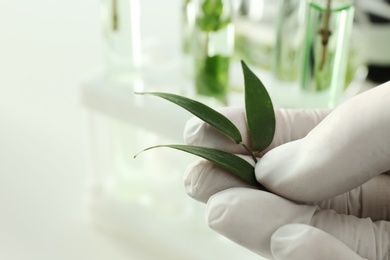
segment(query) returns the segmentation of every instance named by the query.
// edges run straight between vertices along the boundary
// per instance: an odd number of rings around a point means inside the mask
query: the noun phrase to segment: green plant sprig
[[[255,162],[257,162],[257,160],[254,153],[249,149],[245,143],[243,143],[241,134],[238,128],[226,117],[215,110],[195,100],[191,99],[181,96],[173,94],[158,92],[135,92],[135,94],[144,95],[152,95],[157,96],[176,104],[176,105],[180,106],[210,125],[217,129],[228,137],[234,142],[242,146],[251,155]]]
[[[153,92],[138,92],[135,94],[158,96],[180,106],[210,125],[228,137],[235,143],[242,146],[252,157],[255,163],[257,163],[257,156],[270,145],[273,139],[275,131],[275,114],[271,99],[266,89],[260,80],[249,68],[243,61],[241,63],[244,75],[245,99],[245,105],[246,117],[250,138],[252,145],[252,149],[243,143],[241,134],[237,127],[230,120],[220,113],[213,109],[197,101],[181,96],[169,93]],[[156,148],[165,147],[176,149],[199,156],[212,162],[224,169],[239,177],[246,182],[257,187],[262,190],[267,190],[256,181],[254,170],[254,166],[235,154],[231,154],[223,151],[206,147],[172,144],[170,145],[159,145],[150,147],[145,149],[141,152]]]

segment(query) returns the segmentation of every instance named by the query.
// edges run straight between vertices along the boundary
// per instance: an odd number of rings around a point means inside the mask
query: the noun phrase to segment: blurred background
[[[390,53],[389,6],[386,1],[334,1],[333,9],[327,11],[325,1],[221,1],[224,7],[221,14],[205,7],[206,1],[163,0],[124,0],[0,1],[0,259],[260,259],[256,255],[209,230],[204,219],[204,206],[186,196],[182,181],[183,170],[194,158],[188,155],[163,149],[147,152],[134,159],[136,153],[151,145],[167,143],[182,143],[182,131],[189,114],[170,104],[152,97],[134,96],[133,91],[154,90],[173,92],[193,97],[215,107],[242,104],[242,81],[239,60],[244,59],[267,86],[276,107],[312,108],[333,107],[351,96],[389,80]],[[316,32],[325,28],[332,32],[325,53],[326,61],[322,61],[322,34]],[[332,12],[329,24],[323,23],[326,11]],[[216,16],[218,22],[211,25],[208,19]]]

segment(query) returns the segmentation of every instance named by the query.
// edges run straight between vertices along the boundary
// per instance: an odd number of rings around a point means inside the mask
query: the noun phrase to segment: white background
[[[145,252],[138,250],[119,240],[105,235],[95,230],[85,218],[84,206],[86,173],[84,129],[82,110],[79,99],[79,84],[83,77],[103,62],[98,0],[68,0],[64,1],[46,0],[0,0],[0,259],[14,260],[35,259],[43,260],[50,259],[148,259]],[[179,17],[179,1],[163,1],[141,0],[145,13],[144,33],[155,31],[156,35],[170,33],[175,37],[179,27],[165,26]],[[155,20],[158,15],[165,17]]]

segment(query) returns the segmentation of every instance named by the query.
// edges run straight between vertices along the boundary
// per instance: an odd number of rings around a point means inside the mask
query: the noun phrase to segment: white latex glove
[[[211,228],[239,244],[269,259],[381,259],[390,259],[390,86],[389,82],[348,100],[333,111],[315,110],[276,110],[276,130],[274,140],[257,164],[255,169],[257,180],[273,193],[260,191],[246,184],[234,176],[205,160],[198,160],[187,168],[184,180],[188,194],[199,201],[207,202],[206,217]],[[212,147],[238,154],[251,161],[243,149],[202,121],[193,118],[186,124],[185,139],[188,144]],[[226,108],[221,111],[238,126],[246,143],[250,145],[243,108]]]

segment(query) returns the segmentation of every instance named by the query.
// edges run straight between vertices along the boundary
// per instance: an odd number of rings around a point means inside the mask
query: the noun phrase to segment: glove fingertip
[[[197,139],[201,136],[203,135],[201,134],[202,128],[202,121],[196,117],[193,117],[186,122],[184,130],[183,135],[184,142],[188,145],[197,145]]]
[[[322,260],[329,259],[340,260],[345,259],[356,260],[360,260],[364,259],[339,240],[327,233],[317,228],[303,224],[287,224],[277,229],[271,237],[271,252],[276,259],[281,260],[315,259]]]

